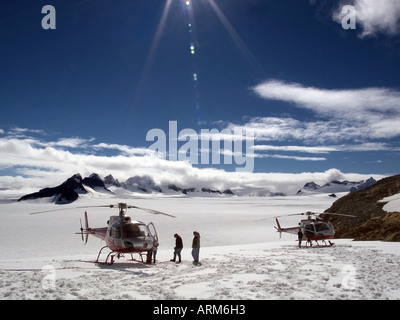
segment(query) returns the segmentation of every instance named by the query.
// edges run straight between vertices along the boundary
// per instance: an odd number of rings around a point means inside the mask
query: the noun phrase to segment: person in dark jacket
[[[193,233],[194,236],[192,244],[192,256],[194,260],[193,262],[194,264],[198,264],[199,263],[199,259],[200,241],[200,236],[199,232],[195,231]]]
[[[177,255],[179,259],[178,262],[179,263],[181,263],[181,252],[183,248],[183,242],[181,237],[176,233],[175,235],[174,233],[175,240],[176,238],[175,242],[174,255],[173,259],[169,260],[175,262],[176,260]]]
[[[301,248],[302,238],[303,240],[303,234],[301,230],[301,228],[299,228],[298,235],[298,247]]]

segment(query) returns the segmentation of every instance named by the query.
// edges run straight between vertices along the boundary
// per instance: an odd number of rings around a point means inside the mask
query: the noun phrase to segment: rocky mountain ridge
[[[37,192],[26,195],[17,200],[19,201],[28,200],[42,198],[53,197],[53,201],[58,204],[70,203],[78,199],[79,194],[86,194],[87,192],[82,183],[82,178],[80,174],[76,174],[68,179],[60,185],[55,187],[44,188]]]
[[[383,210],[385,203],[382,199],[400,193],[400,175],[394,175],[380,180],[372,186],[356,192],[351,193],[335,201],[330,208],[324,212],[354,215],[354,218],[348,217],[330,215],[326,215],[325,219],[331,221],[335,228],[335,238],[351,238],[355,240],[370,240],[393,241],[400,241],[400,212],[393,212],[389,213]]]

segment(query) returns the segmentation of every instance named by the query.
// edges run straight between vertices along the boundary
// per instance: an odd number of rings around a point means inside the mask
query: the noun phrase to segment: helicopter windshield
[[[123,226],[123,235],[125,238],[138,237],[142,237],[149,236],[149,232],[150,233],[146,225],[142,224],[140,224],[130,223]]]
[[[324,223],[317,223],[316,225],[315,223],[315,228],[317,232],[322,231],[330,230],[331,229],[328,224]]]

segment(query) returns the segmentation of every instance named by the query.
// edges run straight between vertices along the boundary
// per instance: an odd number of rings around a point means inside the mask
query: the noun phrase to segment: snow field
[[[82,199],[80,203],[69,205],[68,210],[32,215],[28,212],[53,209],[55,205],[43,201],[33,202],[0,204],[1,228],[0,299],[41,299],[48,300],[71,299],[95,299],[181,300],[200,299],[233,300],[252,299],[400,299],[400,279],[397,274],[400,269],[400,245],[396,243],[366,242],[354,242],[350,240],[335,240],[336,246],[324,248],[297,248],[296,236],[284,235],[281,240],[273,227],[275,221],[272,217],[280,214],[308,211],[321,211],[329,207],[333,199],[321,195],[315,196],[271,198],[172,198],[136,199],[133,204],[167,212],[176,215],[176,219],[133,212],[136,219],[155,223],[161,241],[156,264],[149,265],[128,261],[124,258],[117,260],[113,266],[106,266],[93,263],[99,250],[105,243],[93,237],[86,246],[82,245],[80,236],[73,233],[79,231],[79,220],[84,211],[73,207],[80,206],[133,201],[124,199]],[[201,266],[193,266],[191,256],[191,233],[195,230],[200,231],[202,244],[200,251]],[[89,208],[89,224],[94,227],[103,226],[110,215],[115,214],[111,209],[94,210]],[[175,231],[179,233],[184,241],[181,265],[171,262]],[[299,217],[291,217],[280,222],[291,227],[299,221]]]
[[[380,245],[372,242],[370,246],[361,246],[342,239],[336,246],[328,248],[318,248],[298,249],[294,243],[290,242],[207,248],[201,250],[202,266],[193,266],[190,259],[184,259],[181,264],[170,262],[171,252],[164,250],[159,252],[159,260],[156,264],[148,265],[128,261],[122,257],[113,266],[94,265],[92,257],[77,257],[73,260],[57,259],[42,262],[46,264],[43,268],[27,269],[25,264],[17,270],[15,262],[7,264],[3,261],[0,273],[0,295],[2,299],[142,299],[150,300],[215,299],[229,300],[260,299],[400,299],[400,281],[397,271],[400,267],[400,255],[388,253],[376,248]]]

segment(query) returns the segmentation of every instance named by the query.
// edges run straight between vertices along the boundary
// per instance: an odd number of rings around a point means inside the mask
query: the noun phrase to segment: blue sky
[[[0,3],[0,147],[4,156],[0,164],[0,173],[4,176],[35,176],[42,172],[61,170],[32,154],[37,161],[30,165],[16,151],[20,144],[43,156],[48,152],[74,156],[111,157],[143,157],[152,142],[146,141],[146,134],[157,127],[168,134],[169,121],[177,121],[178,131],[188,128],[199,133],[201,129],[254,131],[254,173],[282,173],[325,172],[333,168],[343,172],[366,174],[397,174],[400,148],[400,31],[399,27],[400,3],[394,0],[376,1],[366,0],[332,1],[310,0],[191,0],[143,0],[17,1],[5,0]],[[352,4],[357,12],[356,30],[342,28],[340,11],[345,4]],[[43,5],[52,5],[56,10],[56,30],[43,30],[41,23],[46,14],[41,13]],[[222,165],[193,165],[200,168],[211,167],[229,172],[235,171],[235,163]],[[64,173],[77,171],[80,161],[76,162],[72,168],[61,169]]]

